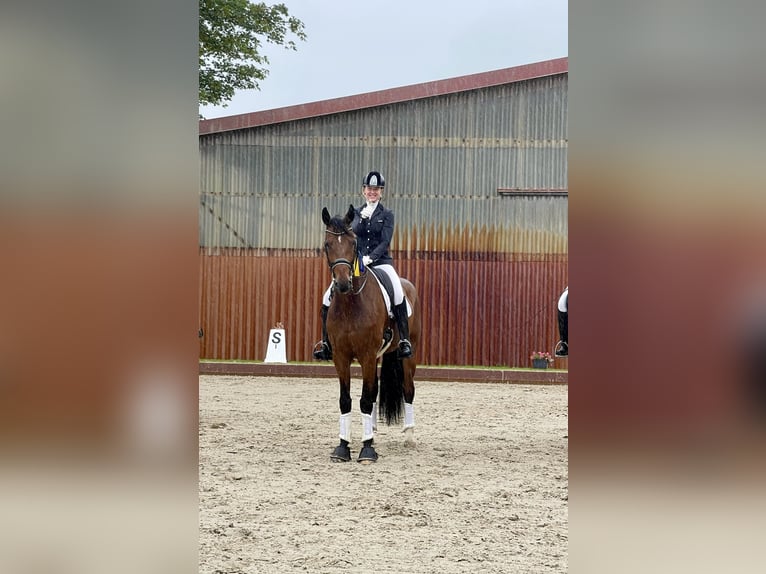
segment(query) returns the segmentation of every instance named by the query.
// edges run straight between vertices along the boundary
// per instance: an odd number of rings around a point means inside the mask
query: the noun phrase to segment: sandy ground
[[[338,384],[332,379],[271,378],[202,375],[200,379],[199,462],[200,513],[200,574],[280,572],[453,574],[467,572],[498,573],[567,572],[568,515],[567,387],[416,381],[415,411],[416,415],[415,446],[406,445],[400,427],[380,424],[374,441],[380,458],[376,464],[333,463],[328,456],[338,441]],[[360,381],[353,380],[352,458],[358,454],[361,423],[358,408]]]

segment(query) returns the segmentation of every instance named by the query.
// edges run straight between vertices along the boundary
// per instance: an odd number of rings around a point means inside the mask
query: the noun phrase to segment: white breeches
[[[400,305],[404,300],[404,295],[399,276],[392,265],[386,264],[382,265],[376,265],[375,269],[384,271],[390,279],[393,286],[394,296],[394,305]]]
[[[568,312],[568,285],[560,297],[558,301],[558,310],[562,312]]]

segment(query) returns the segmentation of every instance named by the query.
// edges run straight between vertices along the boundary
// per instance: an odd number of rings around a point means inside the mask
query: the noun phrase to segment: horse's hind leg
[[[379,385],[379,381],[377,373],[377,364],[376,362],[375,384],[374,382],[372,409],[371,416],[372,414],[372,430],[377,432],[377,400]]]
[[[403,360],[403,371],[404,377],[403,384],[404,406],[404,418],[403,431],[405,439],[405,444],[411,446],[415,444],[414,435],[415,420],[414,413],[414,407],[413,403],[415,394],[414,379],[414,366],[409,362],[413,359]]]

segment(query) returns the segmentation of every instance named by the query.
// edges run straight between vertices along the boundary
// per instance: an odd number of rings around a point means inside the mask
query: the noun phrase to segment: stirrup
[[[560,340],[557,343],[554,350],[554,356],[562,358],[564,357],[568,357],[568,344],[565,342]]]
[[[313,354],[314,358],[320,360],[332,360],[332,352],[329,344],[322,340],[321,340],[315,344]]]
[[[397,358],[408,358],[412,356],[412,350],[410,341],[406,339],[402,339],[399,341],[399,345],[397,353]]]

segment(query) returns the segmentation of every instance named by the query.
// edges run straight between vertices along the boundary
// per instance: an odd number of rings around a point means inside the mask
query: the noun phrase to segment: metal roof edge
[[[568,57],[485,72],[349,96],[273,109],[210,119],[199,120],[199,135],[204,135],[249,128],[374,107],[500,85],[568,73]]]

